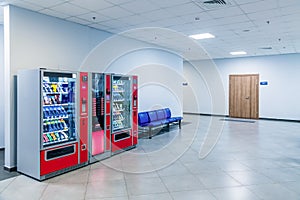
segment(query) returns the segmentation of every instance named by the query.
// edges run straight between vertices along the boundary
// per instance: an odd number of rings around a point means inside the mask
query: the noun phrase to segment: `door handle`
[[[244,98],[247,99],[247,100],[251,98],[249,97]]]

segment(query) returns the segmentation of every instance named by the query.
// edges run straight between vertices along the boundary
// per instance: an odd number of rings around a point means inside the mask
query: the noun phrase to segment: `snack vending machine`
[[[35,70],[21,70],[18,74],[18,94],[17,98],[18,110],[17,150],[17,170],[22,173],[37,179],[42,180],[73,169],[88,164],[88,150],[87,137],[88,139],[87,110],[88,87],[85,74],[68,72],[59,72],[41,69]]]
[[[137,94],[137,76],[113,75],[111,77],[111,87],[112,91],[111,100],[111,127],[112,131],[111,132],[112,136],[111,139],[112,149],[112,153],[117,153],[123,150],[134,147],[137,143],[138,137],[138,127],[137,122],[138,114],[137,107],[138,103]]]
[[[111,142],[110,113],[110,103],[111,99],[110,86],[111,88],[110,81],[110,75],[101,73],[89,73],[89,85],[91,85],[89,94],[90,100],[89,98],[90,105],[89,114],[90,112],[89,125],[90,129],[89,130],[89,161],[90,163],[98,161],[106,158],[111,156]]]

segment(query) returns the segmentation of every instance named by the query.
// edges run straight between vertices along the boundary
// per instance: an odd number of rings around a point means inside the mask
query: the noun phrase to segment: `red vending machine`
[[[89,130],[89,161],[90,163],[98,161],[107,158],[111,156],[111,132],[110,121],[111,123],[110,116],[111,118],[110,109],[111,94],[110,89],[111,85],[110,82],[110,75],[101,73],[89,73],[89,85],[91,85],[89,95],[89,101],[90,105],[89,114],[90,112],[89,125],[90,129]]]
[[[18,118],[17,123],[18,127],[17,136],[17,170],[22,173],[39,180],[45,179],[87,164],[88,162],[88,145],[87,140],[88,136],[87,113],[88,104],[87,106],[88,91],[86,78],[86,74],[82,74],[69,72],[60,72],[41,69],[34,70],[21,70],[18,74],[18,92],[17,96],[18,112]]]
[[[137,144],[138,140],[138,128],[137,124],[138,114],[137,106],[138,108],[137,80],[137,76],[113,75],[111,75],[111,115],[112,137],[111,135],[112,150],[111,150],[113,154],[133,147]]]

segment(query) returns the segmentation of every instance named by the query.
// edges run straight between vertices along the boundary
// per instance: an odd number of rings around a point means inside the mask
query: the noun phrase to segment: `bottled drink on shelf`
[[[57,137],[56,137],[54,132],[53,132],[50,134],[53,139],[53,141],[56,141],[57,139]]]
[[[45,92],[50,93],[52,92],[52,90],[48,83],[44,82],[46,83],[43,83],[43,88]]]
[[[64,119],[60,119],[61,126],[64,127],[60,130],[67,130],[68,128],[68,127]]]
[[[51,113],[48,107],[44,107],[43,110],[45,114],[44,117],[48,118],[47,119],[51,117]]]
[[[44,143],[50,142],[49,141],[49,139],[48,138],[44,133],[43,138]]]
[[[60,141],[61,140],[59,134],[59,132],[55,132],[55,135],[58,141]]]
[[[50,133],[48,133],[46,134],[50,142],[54,141],[53,140],[53,139]]]
[[[66,133],[62,131],[59,132],[60,138],[61,140],[65,140],[69,138],[68,137]]]

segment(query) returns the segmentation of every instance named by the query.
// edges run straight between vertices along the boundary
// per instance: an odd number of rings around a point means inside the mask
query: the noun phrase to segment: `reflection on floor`
[[[0,151],[0,181],[3,180],[14,177],[19,175],[19,173],[15,172],[11,172],[11,173],[7,171],[5,171],[3,167],[4,165],[4,151],[2,148]]]
[[[36,181],[23,175],[0,181],[0,200],[37,199],[58,199],[87,200],[91,199],[130,200],[148,199],[171,200],[183,199],[187,200],[200,199],[209,200],[213,199],[230,200],[256,200],[267,199],[278,200],[287,199],[291,200],[300,198],[300,133],[300,123],[265,121],[257,121],[253,123],[241,123],[221,120],[217,117],[185,115],[184,120],[192,123],[184,125],[181,130],[173,129],[169,132],[155,136],[151,139],[140,139],[138,147],[130,151],[91,165],[42,182]],[[205,158],[199,159],[200,150],[203,156],[209,153]],[[211,149],[211,152],[203,152]],[[210,148],[215,144],[214,148]]]

